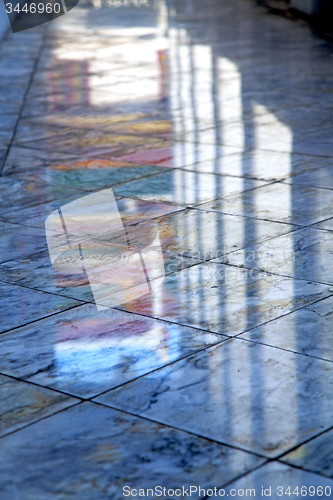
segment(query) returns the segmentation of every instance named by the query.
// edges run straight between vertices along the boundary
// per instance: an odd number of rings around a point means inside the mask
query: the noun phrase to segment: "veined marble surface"
[[[262,325],[243,334],[239,337],[253,341],[285,349],[302,354],[328,360],[333,362],[333,347],[332,343],[333,327],[332,320],[333,298],[329,297],[299,310]]]
[[[54,295],[35,290],[28,287],[14,285],[8,283],[0,282],[1,300],[0,306],[1,324],[0,332],[6,331],[17,327],[24,324],[29,323],[67,309],[69,309],[81,304],[83,302],[66,297]],[[10,315],[7,311],[11,311]]]
[[[265,186],[223,199],[200,205],[201,209],[246,216],[304,226],[332,217],[333,190],[283,183],[275,183]]]
[[[28,384],[10,377],[0,375],[0,396],[1,400],[0,419],[0,437],[11,433],[33,422],[51,415],[70,406],[80,401],[61,393],[49,390],[43,387],[39,387],[33,384]]]
[[[286,496],[304,496],[300,487],[307,487],[308,498],[325,498],[320,489],[331,492],[333,352],[331,347],[333,292],[331,237],[333,226],[333,142],[332,137],[333,91],[332,43],[313,33],[305,23],[271,13],[255,0],[122,2],[86,0],[71,12],[42,26],[6,36],[0,46],[0,281],[1,300],[0,313],[0,494],[1,500],[105,500],[125,498],[123,488],[202,487],[191,495],[198,500],[210,497],[209,489],[225,488],[225,496],[245,497],[246,488],[256,488],[256,496],[279,498],[277,486],[283,486]],[[87,273],[74,274],[74,269],[53,269],[44,233],[46,218],[60,207],[107,188],[113,189],[124,231],[115,238],[105,216],[95,217],[99,204],[83,214],[71,214],[71,221],[98,230],[87,247],[93,260],[115,255],[112,245],[126,253],[144,247],[158,233],[164,262],[152,271],[151,291],[140,298],[111,309],[99,296],[97,309]],[[96,270],[100,294],[119,289],[125,272],[120,258],[118,266]],[[55,243],[64,238],[66,224],[57,224]],[[82,231],[69,238],[76,250],[82,241]],[[125,286],[144,275],[130,270]],[[177,492],[167,492],[164,498],[177,499]]]
[[[332,444],[333,434],[332,429],[309,441],[282,457],[281,460],[289,464],[297,466],[324,476],[333,477],[332,457]]]
[[[236,177],[228,176],[223,177],[215,174],[205,174],[180,170],[174,170],[155,175],[149,179],[149,186],[145,180],[136,180],[126,183],[121,186],[115,188],[115,194],[119,196],[132,196],[148,200],[173,203],[177,205],[183,205],[190,206],[226,196],[249,189],[249,190],[265,184],[265,182],[253,179],[241,179]]]
[[[247,269],[214,263],[203,263],[155,280],[152,294],[143,296],[136,300],[120,306],[122,309],[150,316],[162,318],[173,322],[206,329],[213,332],[234,336],[258,325],[327,297],[333,293],[332,286],[309,282]],[[160,304],[157,313],[155,303]]]
[[[127,382],[211,345],[224,341],[226,336],[214,334],[109,308],[98,312],[95,305],[85,305],[15,330],[0,336],[0,372],[9,375],[30,381],[81,397],[88,398]]]
[[[269,457],[276,457],[331,425],[333,414],[333,402],[331,396],[331,389],[333,382],[332,363],[270,347],[238,339],[232,339],[220,345],[190,356],[171,365],[98,397],[97,401],[127,411],[147,417],[159,422],[189,431],[225,444],[237,447]]]
[[[53,416],[10,436],[2,438],[0,453],[0,474],[3,500],[10,500],[23,494],[26,500],[55,499],[66,496],[70,498],[78,497],[82,500],[90,500],[96,497],[102,500],[113,498],[117,500],[124,498],[123,491],[124,486],[139,490],[159,486],[169,488],[187,488],[200,478],[201,486],[206,488],[224,484],[259,465],[264,460],[259,457],[212,442],[190,434],[91,403],[85,403]],[[199,494],[191,498],[200,499]]]
[[[333,277],[331,264],[333,256],[333,233],[330,231],[317,229],[311,226],[306,228],[297,230],[289,233],[249,247],[226,256],[223,259],[219,258],[215,260],[220,261],[222,260],[227,263],[252,269],[259,269],[265,271],[316,282],[321,282],[331,284],[333,283]]]

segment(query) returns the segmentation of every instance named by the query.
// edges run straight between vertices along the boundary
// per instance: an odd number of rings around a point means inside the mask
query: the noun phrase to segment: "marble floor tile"
[[[200,210],[187,209],[152,220],[150,224],[144,223],[143,227],[155,226],[158,231],[160,241],[163,250],[185,256],[196,258],[204,261],[219,257],[223,259],[224,255],[246,246],[251,245],[253,241],[262,241],[291,231],[295,228],[290,225],[229,215],[216,212],[208,212]]]
[[[170,119],[158,119],[154,116],[141,113],[132,114],[128,113],[118,114],[115,113],[110,115],[77,115],[65,117],[60,114],[51,114],[48,116],[36,117],[32,119],[25,120],[21,120],[15,140],[15,142],[23,142],[35,139],[42,138],[61,133],[67,133],[72,130],[78,133],[78,130],[88,131],[92,127],[102,135],[108,132],[119,135],[135,135],[143,137],[155,137],[169,140],[172,136],[172,123]]]
[[[161,423],[179,428],[222,443],[237,447],[269,457],[275,457],[331,426],[333,410],[331,387],[333,382],[332,363],[237,339],[233,339],[186,358],[98,397],[98,401],[116,408],[150,418]]]
[[[124,486],[139,490],[158,486],[175,489],[189,486],[198,482],[206,488],[224,484],[259,465],[263,462],[259,457],[226,447],[189,434],[91,403],[83,403],[44,420],[36,425],[31,426],[1,440],[1,474],[2,500],[10,500],[23,495],[26,500],[68,498],[78,497],[82,500],[97,498],[101,500],[124,499]],[[191,497],[199,500],[198,495]]]
[[[320,500],[327,493],[326,497],[330,496],[333,489],[333,481],[313,473],[302,470],[274,461],[267,464],[253,472],[231,483],[225,490],[225,496],[234,496],[238,494],[238,498],[246,494],[250,497],[250,489],[253,490],[251,495],[258,497],[265,497],[264,493],[268,496],[275,498],[297,494],[301,494],[306,498],[312,498],[316,500]]]
[[[57,269],[52,266],[49,250],[43,252],[35,253],[22,259],[8,261],[0,264],[0,278],[4,282],[10,283],[86,302],[91,302],[95,301],[89,277],[85,272],[74,269]],[[121,266],[116,269],[106,264],[90,276],[94,283],[99,284],[98,303],[105,306],[110,307],[109,303],[104,302],[103,296],[107,301],[107,296],[115,294],[121,290],[126,290],[130,291],[133,287],[133,283],[147,283],[144,276],[139,277],[133,274],[132,280],[124,279]],[[157,260],[160,256],[163,261],[163,267],[157,267],[152,270],[153,280],[195,265],[201,262],[198,258],[184,257],[157,250],[149,255],[150,259]],[[115,246],[113,242],[104,242],[100,236],[97,241],[88,241],[91,246],[91,252],[98,255],[105,254],[111,256]],[[145,240],[141,237],[137,247],[131,247],[131,252],[136,253],[143,248],[141,242]],[[84,242],[79,236],[77,241],[83,247]],[[121,249],[124,253],[127,248]]]
[[[331,268],[331,263],[333,255],[333,235],[331,231],[317,229],[311,226],[291,232],[286,235],[279,236],[270,240],[251,246],[235,252],[217,261],[222,260],[227,263],[252,269],[258,269],[291,277],[300,278],[306,280],[333,284],[333,276]]]
[[[28,181],[22,180],[12,179],[8,177],[2,177],[0,184],[0,195],[2,202],[2,206],[0,209],[0,215],[6,218],[11,211],[19,211],[21,215],[21,218],[24,218],[25,210],[28,207],[34,206],[54,200],[76,195],[77,197],[84,192],[82,191],[67,187],[41,183],[35,180]]]
[[[332,207],[333,199],[333,195],[332,190],[284,183],[274,183],[240,194],[201,205],[201,209],[265,219],[270,220],[302,225],[308,225],[332,217],[333,213]]]
[[[0,445],[0,500],[99,500],[124,498],[123,487],[183,486],[197,484],[204,488],[226,487],[224,496],[233,496],[232,489],[253,487],[262,498],[262,487],[272,488],[271,498],[279,498],[278,485],[288,488],[315,487],[314,498],[324,497],[317,486],[332,486],[331,454],[333,351],[330,345],[333,276],[329,266],[333,225],[332,138],[333,87],[332,43],[313,34],[306,24],[273,14],[253,0],[152,2],[139,8],[127,1],[81,0],[80,6],[60,19],[0,40],[0,167],[4,167],[0,186],[1,278],[0,392],[3,396],[3,435]],[[89,274],[53,269],[44,235],[46,217],[65,204],[107,187],[114,190],[127,241],[106,231],[87,243],[87,262],[121,250],[137,254],[158,230],[164,259],[149,282],[151,293],[111,309],[106,289],[120,289],[124,260],[110,270],[107,263],[92,273],[99,287],[95,306]],[[125,288],[139,276],[133,266]],[[95,397],[98,401],[75,405],[78,399]],[[72,242],[82,247],[82,232]],[[191,498],[203,499],[207,493],[197,492]]]
[[[63,162],[55,163],[49,167],[45,166],[33,169],[20,170],[14,167],[7,169],[4,173],[4,177],[12,179],[41,182],[59,186],[87,191],[96,191],[103,188],[108,188],[127,181],[151,175],[163,171],[162,167],[128,164],[111,160],[110,159],[80,159]]]
[[[203,131],[199,133],[203,135],[202,139],[190,140],[190,137],[182,141],[182,133],[178,133],[174,132],[174,139],[172,150],[172,166],[176,168],[181,168],[190,167],[195,164],[204,162],[208,163],[214,163],[216,166],[213,173],[219,173],[219,167],[223,162],[224,158],[236,154],[241,154],[244,150],[244,146],[236,143],[234,144],[218,144],[212,140],[212,143],[207,142],[205,135],[207,136],[209,131]]]
[[[331,217],[327,219],[313,225],[314,228],[318,228],[331,231],[333,230],[333,217],[332,219]]]
[[[88,304],[69,311],[64,312],[1,335],[0,340],[0,372],[27,380],[83,398],[89,398],[111,389],[173,362],[208,346],[224,341],[226,337],[220,335],[152,319],[109,308],[98,312],[95,305]]]
[[[315,187],[327,189],[333,189],[333,157],[331,158],[325,158],[327,165],[315,170],[307,170],[295,176],[287,182],[292,182],[292,184],[297,184],[311,187]]]
[[[9,176],[15,174],[21,173],[28,176],[30,171],[34,171],[38,170],[41,171],[46,167],[53,165],[65,164],[73,162],[76,158],[65,153],[53,152],[34,149],[24,147],[12,146],[7,157],[3,170],[3,176]]]
[[[116,197],[118,209],[124,226],[132,225],[141,222],[160,217],[166,214],[176,212],[184,209],[184,206],[179,206],[151,201],[124,197]],[[41,203],[35,206],[28,207],[24,209],[24,214],[19,210],[14,208],[3,213],[0,212],[0,218],[4,221],[27,226],[45,229],[45,222],[50,213],[62,206],[83,196],[87,195],[87,192],[81,190],[80,195],[65,196],[66,190],[64,196],[47,203]]]
[[[32,141],[32,145],[37,141],[42,140],[46,140],[60,134],[69,134],[72,132],[72,128],[69,126],[63,126],[60,131],[59,128],[44,124],[42,125],[33,123],[28,120],[20,120],[15,136],[14,140],[14,144],[23,144],[27,142]]]
[[[194,205],[249,189],[264,185],[263,181],[248,179],[242,179],[235,177],[191,172],[175,169],[177,170],[168,171],[149,178],[149,184],[144,180],[135,180],[127,183],[115,188],[115,193],[119,196],[132,196],[143,199],[157,201],[163,201],[181,205]]]
[[[233,336],[299,308],[331,295],[333,291],[331,286],[319,284],[262,273],[221,264],[205,263],[191,267],[154,281],[152,294],[141,297],[120,307],[123,309],[149,316],[161,318],[177,323],[202,328],[214,332]],[[160,304],[156,311],[156,303]],[[102,298],[99,303],[104,304]]]
[[[309,441],[282,457],[281,460],[286,463],[292,465],[314,472],[323,476],[327,476],[333,479],[333,470],[332,463],[333,463],[332,450],[333,432],[331,428],[330,430]]]
[[[5,376],[0,374],[0,395],[1,399],[0,420],[0,437],[17,430],[42,418],[49,416],[78,402],[78,400],[63,394],[28,383]]]
[[[73,307],[80,304],[80,302],[66,297],[62,297],[11,284],[0,282],[1,300],[0,312],[2,320],[1,322],[0,333],[37,320],[42,318]]]
[[[17,259],[45,249],[46,245],[45,230],[31,227],[29,228],[19,224],[13,224],[8,222],[0,221],[0,229],[1,233],[0,246],[0,263],[10,260]]]
[[[330,297],[326,299],[305,307],[253,329],[239,336],[239,338],[243,338],[251,341],[285,349],[301,354],[312,356],[331,361],[333,361],[333,357],[332,338],[333,330],[331,317],[333,308],[333,298]]]
[[[301,155],[274,151],[258,150],[236,153],[229,155],[224,155],[217,159],[205,161],[183,167],[184,169],[199,172],[250,177],[263,180],[280,180],[292,177],[290,182],[298,184],[298,179],[314,179],[321,178],[322,173],[315,173],[314,170],[327,166],[330,162],[329,158]],[[327,188],[328,187],[323,181],[320,186],[315,181],[312,185],[311,181],[308,185]],[[303,177],[298,173],[305,172]],[[306,184],[306,182],[300,182],[300,184]],[[324,172],[327,169],[323,168]]]
[[[137,151],[153,149],[171,148],[169,142],[161,138],[149,137],[144,140],[135,135],[121,135],[102,130],[95,129],[86,131],[71,129],[70,133],[56,133],[49,137],[42,139],[32,139],[16,143],[16,144],[43,150],[60,151],[68,154],[79,155],[89,154],[92,155],[97,155],[105,153],[111,154],[115,157],[122,157]]]

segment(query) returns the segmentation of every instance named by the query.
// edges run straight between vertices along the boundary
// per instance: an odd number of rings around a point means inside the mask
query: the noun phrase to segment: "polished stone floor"
[[[333,494],[333,43],[316,36],[305,23],[274,15],[253,0],[157,1],[96,2],[84,3],[49,24],[7,36],[0,44],[0,199],[0,288],[2,293],[0,335],[0,500],[105,500],[137,497],[149,488],[167,488],[163,498],[187,498],[186,490],[192,486],[191,499],[209,498],[211,489],[224,489],[225,496],[240,498],[246,489],[255,489],[256,497],[263,497],[263,489],[275,499],[290,486],[292,497],[325,498]],[[141,294],[132,295],[131,280],[125,282],[124,272],[137,273],[125,260],[102,265],[83,260],[88,267],[76,266],[85,247],[109,256],[116,249],[143,257],[142,245],[154,236],[161,251],[151,250]],[[117,214],[103,219],[100,197],[111,194]],[[120,220],[127,241],[107,225]],[[69,240],[66,256],[80,248],[79,258],[58,259]],[[81,213],[69,211],[81,199]],[[69,234],[65,222],[75,228]],[[89,201],[98,199],[99,209]]]

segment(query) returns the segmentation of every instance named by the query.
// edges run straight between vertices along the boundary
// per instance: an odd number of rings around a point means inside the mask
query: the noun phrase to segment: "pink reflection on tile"
[[[168,148],[152,149],[143,150],[123,156],[116,158],[120,161],[126,161],[136,163],[159,165],[161,163],[167,161],[171,161],[172,157],[172,150],[169,146]]]

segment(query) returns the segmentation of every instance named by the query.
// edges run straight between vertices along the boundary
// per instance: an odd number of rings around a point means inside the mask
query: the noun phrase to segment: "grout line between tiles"
[[[256,452],[250,451],[246,449],[233,445],[218,441],[195,432],[176,426],[160,421],[154,419],[140,414],[133,413],[127,410],[121,409],[115,406],[107,405],[97,401],[90,401],[92,403],[124,413],[137,418],[143,419],[149,422],[160,425],[186,433],[200,438],[213,443],[224,446],[244,452],[248,454],[253,455],[266,460],[269,458]]]
[[[46,43],[48,31],[46,27],[45,30],[42,37],[41,36],[40,45],[37,54],[34,61],[28,82],[23,97],[18,115],[13,130],[12,136],[9,144],[3,161],[1,166],[0,173],[0,177],[2,176],[2,172],[7,159],[11,148],[14,142],[20,119],[22,118],[23,110],[25,106],[28,94],[30,90],[41,56],[44,49],[44,44]]]

